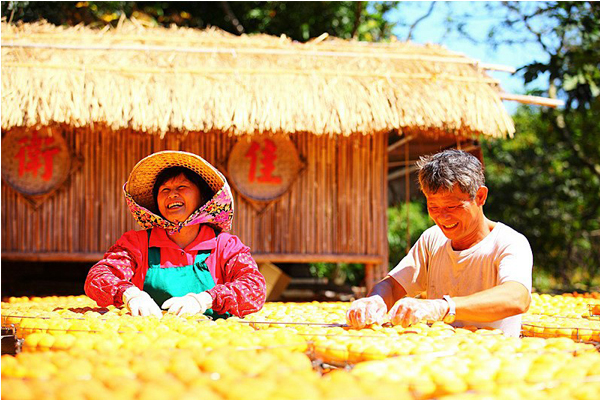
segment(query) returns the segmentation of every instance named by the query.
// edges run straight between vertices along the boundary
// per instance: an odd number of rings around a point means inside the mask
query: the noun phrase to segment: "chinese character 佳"
[[[281,177],[272,175],[275,168],[275,162],[277,158],[276,152],[277,148],[276,144],[272,141],[268,139],[265,139],[262,151],[260,153],[262,156],[260,163],[262,167],[260,170],[260,175],[256,177],[256,166],[258,158],[258,151],[260,150],[260,146],[257,142],[253,141],[245,156],[251,160],[250,168],[248,178],[250,183],[254,182],[255,180],[261,183],[275,184],[279,184],[283,181]]]
[[[60,147],[48,147],[55,143],[54,137],[39,138],[35,130],[31,137],[25,137],[17,141],[21,146],[15,157],[19,162],[19,177],[22,177],[26,172],[30,172],[34,178],[37,178],[39,169],[43,166],[45,171],[40,176],[44,181],[48,181],[52,178],[53,172],[53,157],[60,152]],[[44,149],[41,148],[44,144]]]

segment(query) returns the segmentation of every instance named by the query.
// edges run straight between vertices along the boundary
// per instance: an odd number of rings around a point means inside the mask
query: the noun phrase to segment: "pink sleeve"
[[[207,292],[213,297],[213,311],[221,314],[227,312],[240,317],[259,311],[264,305],[266,298],[266,282],[250,253],[250,249],[246,246],[236,236],[225,233],[221,233],[217,238],[216,257],[216,268],[220,270],[223,280],[223,284],[218,284]]]
[[[99,306],[104,307],[110,305],[114,305],[118,307],[122,305],[122,295],[125,290],[134,285],[131,281],[136,271],[137,267],[143,263],[143,257],[140,240],[141,235],[135,231],[126,232],[105,254],[104,258],[94,265],[88,273],[84,287],[85,293],[92,299],[96,301]],[[145,237],[147,232],[141,230]]]

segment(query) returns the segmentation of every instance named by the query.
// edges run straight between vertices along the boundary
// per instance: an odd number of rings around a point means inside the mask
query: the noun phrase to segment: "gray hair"
[[[485,184],[484,169],[480,161],[474,156],[464,151],[452,149],[431,155],[422,156],[416,165],[419,169],[418,177],[421,190],[425,193],[435,193],[441,190],[452,192],[455,184],[465,193],[469,194],[472,200],[474,199],[478,189]]]

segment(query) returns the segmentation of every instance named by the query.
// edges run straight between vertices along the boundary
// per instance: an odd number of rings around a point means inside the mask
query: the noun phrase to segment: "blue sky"
[[[502,45],[495,49],[485,41],[489,30],[493,25],[499,25],[502,20],[502,13],[497,10],[491,11],[486,8],[486,4],[496,8],[498,4],[494,2],[457,2],[437,2],[431,15],[418,24],[412,34],[412,41],[419,43],[433,43],[442,44],[450,50],[461,53],[485,63],[499,64],[518,68],[535,61],[546,61],[548,57],[538,44],[525,42],[526,34],[518,29],[504,29],[500,32],[505,38],[516,39],[519,43],[511,45]],[[387,16],[391,22],[401,21],[410,25],[420,17],[426,14],[432,2],[405,1],[400,3],[396,10],[390,12]],[[506,92],[520,94],[526,93],[527,88],[545,88],[547,84],[543,79],[534,82],[525,87],[523,83],[523,78],[517,74],[513,75],[506,72],[497,72],[489,71],[490,75],[501,82],[501,86]],[[466,28],[470,35],[478,39],[479,43],[474,43],[455,32],[447,33],[445,20],[450,14],[454,19],[466,14],[470,14]],[[406,40],[409,31],[408,27],[398,25],[393,32],[401,40]],[[504,102],[507,109],[512,113],[518,104],[514,102]]]

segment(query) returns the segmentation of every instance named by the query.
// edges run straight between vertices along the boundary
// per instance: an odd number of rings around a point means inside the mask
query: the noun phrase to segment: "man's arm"
[[[426,266],[428,262],[428,255],[427,244],[432,231],[428,230],[422,235],[409,252],[391,272],[371,290],[368,297],[357,300],[351,304],[346,316],[348,325],[359,329],[371,324],[383,322],[388,312],[398,300],[406,296],[408,291],[417,292],[425,289],[426,277]],[[399,281],[404,282],[408,287],[402,286]]]
[[[388,276],[374,286],[368,297],[354,301],[347,312],[346,317],[348,325],[355,328],[361,329],[366,326],[375,323],[382,323],[388,311],[393,305],[397,299],[406,295],[406,291],[403,288],[394,278]]]
[[[452,297],[456,306],[456,313],[455,318],[458,320],[480,322],[492,322],[523,313],[528,310],[530,303],[531,274],[533,262],[533,257],[529,243],[523,235],[507,230],[504,234],[504,250],[498,256],[498,278],[501,283],[497,286],[466,296],[460,296]],[[397,302],[388,314],[392,323],[404,326],[423,320],[442,320],[448,314],[449,304],[445,300],[439,299],[418,300],[410,298],[406,298]],[[452,293],[444,293],[452,296]]]
[[[406,296],[407,292],[395,279],[388,275],[384,279],[377,283],[369,294],[369,296],[379,295],[383,299],[386,304],[388,310],[390,310],[396,301]]]
[[[478,322],[490,322],[495,321],[526,312],[530,303],[530,295],[528,289],[522,284],[515,281],[509,281],[500,285],[471,295],[459,297],[453,297],[456,307],[456,320],[468,320]],[[449,304],[443,299],[420,300],[412,298],[405,298],[396,303],[389,313],[392,324],[405,327],[423,320],[430,320],[434,321],[441,320],[445,317],[449,309]]]
[[[456,319],[480,322],[490,322],[506,318],[515,315],[525,313],[529,308],[531,297],[527,288],[521,283],[514,281],[508,281],[497,286],[475,293],[471,295],[452,298],[456,304]]]

